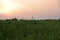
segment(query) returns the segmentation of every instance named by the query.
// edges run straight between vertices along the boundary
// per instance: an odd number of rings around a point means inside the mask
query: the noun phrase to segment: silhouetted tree
[[[17,18],[13,18],[12,20],[17,20]]]
[[[58,19],[59,21],[60,19],[60,18]]]

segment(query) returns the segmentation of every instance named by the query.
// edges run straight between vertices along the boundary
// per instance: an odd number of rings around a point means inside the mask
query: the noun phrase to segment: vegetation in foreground
[[[60,40],[60,20],[23,20],[11,19],[12,20],[8,19],[10,20],[0,20],[0,40]]]

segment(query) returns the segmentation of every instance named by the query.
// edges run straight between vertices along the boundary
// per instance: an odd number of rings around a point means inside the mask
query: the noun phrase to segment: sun
[[[17,9],[17,8],[22,6],[22,4],[20,3],[15,3],[11,1],[13,0],[0,0],[1,4],[1,8],[0,9],[1,13],[5,13],[5,14],[13,12],[13,10]]]

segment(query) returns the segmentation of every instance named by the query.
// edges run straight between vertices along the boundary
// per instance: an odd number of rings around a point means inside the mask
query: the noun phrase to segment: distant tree
[[[59,20],[60,20],[60,19],[59,18]]]
[[[17,18],[13,18],[12,20],[17,20]]]

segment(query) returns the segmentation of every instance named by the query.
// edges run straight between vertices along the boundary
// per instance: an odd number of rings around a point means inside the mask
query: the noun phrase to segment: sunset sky
[[[48,19],[46,18],[51,19],[55,19],[60,18],[60,0],[0,0],[0,19],[14,18],[18,18],[19,20],[22,16],[24,19],[31,19],[32,17],[32,16],[36,19]]]

